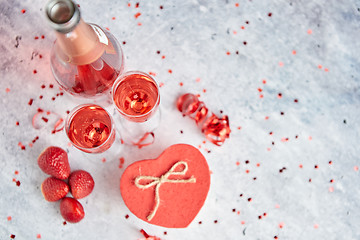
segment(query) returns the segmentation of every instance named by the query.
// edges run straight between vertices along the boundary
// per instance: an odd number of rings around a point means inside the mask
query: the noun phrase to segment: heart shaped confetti
[[[132,213],[141,219],[152,224],[169,228],[184,228],[188,226],[197,215],[204,203],[210,186],[210,171],[205,158],[198,149],[190,145],[184,144],[177,144],[169,147],[156,159],[138,161],[132,164],[126,169],[121,178],[120,189],[124,202]]]

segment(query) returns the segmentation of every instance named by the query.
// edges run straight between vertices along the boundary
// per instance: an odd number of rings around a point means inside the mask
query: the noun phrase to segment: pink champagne
[[[50,25],[55,31],[57,39],[52,48],[50,60],[52,72],[59,85],[66,91],[72,95],[87,98],[99,99],[101,97],[110,93],[111,88],[118,75],[123,71],[123,56],[121,48],[114,36],[109,32],[94,24],[85,23],[80,16],[80,12],[76,4],[70,0],[50,0],[46,6],[46,12],[48,21]]]
[[[111,146],[115,139],[115,132],[113,128],[112,118],[107,112],[107,111],[98,105],[82,105],[71,112],[68,118],[66,125],[66,132],[71,142],[79,149],[85,152],[93,153],[97,153],[102,152],[106,150]]]
[[[160,101],[159,90],[155,80],[148,75],[144,73],[138,72],[129,72],[124,75],[119,77],[119,79],[115,82],[113,92],[113,99],[116,106],[119,112],[127,119],[131,121],[138,122],[143,122],[148,120],[156,110],[158,106]]]

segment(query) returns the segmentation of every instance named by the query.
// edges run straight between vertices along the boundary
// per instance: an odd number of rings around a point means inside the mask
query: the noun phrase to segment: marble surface
[[[359,1],[318,0],[314,1],[244,1],[223,0],[155,1],[137,1],[78,1],[84,20],[108,28],[118,38],[126,57],[126,70],[139,70],[152,73],[161,85],[161,100],[162,122],[156,133],[156,142],[151,146],[140,149],[130,146],[125,146],[120,156],[113,156],[109,153],[90,156],[70,146],[64,132],[51,134],[51,127],[33,128],[32,119],[38,108],[57,113],[65,118],[66,112],[79,104],[66,94],[57,96],[60,91],[50,72],[49,53],[55,35],[46,23],[43,9],[46,1],[34,0],[0,0],[0,74],[1,78],[0,99],[1,106],[0,171],[0,239],[9,239],[12,234],[18,239],[141,239],[140,229],[164,239],[360,239],[359,147],[360,93],[360,5]],[[147,224],[130,213],[120,195],[119,180],[125,168],[137,160],[157,157],[165,148],[176,143],[187,143],[200,148],[212,170],[210,191],[204,206],[190,226],[184,229],[167,229]],[[40,152],[49,145],[59,146],[69,151],[71,169],[83,169],[92,173],[96,185],[93,194],[80,201],[85,209],[85,219],[77,224],[64,224],[59,211],[59,203],[45,202],[39,187],[47,176],[38,168],[36,160]],[[182,117],[175,107],[176,97],[187,92],[199,94],[210,110],[218,114],[222,111],[229,116],[232,131],[230,137],[223,146],[218,147],[207,142],[192,120]],[[119,157],[125,158],[124,166],[119,167]]]

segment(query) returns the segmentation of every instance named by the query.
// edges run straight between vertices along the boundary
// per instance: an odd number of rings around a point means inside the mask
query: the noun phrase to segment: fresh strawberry
[[[69,187],[68,186],[65,182],[54,177],[50,177],[46,179],[45,179],[43,183],[41,185],[41,191],[45,199],[46,200],[52,202],[59,200],[66,196],[69,191]]]
[[[80,221],[84,218],[85,215],[83,207],[80,202],[73,198],[67,197],[66,197],[62,199],[60,203],[60,211],[63,218],[68,222],[72,223],[76,223]]]
[[[58,147],[52,146],[47,148],[39,155],[38,160],[38,164],[42,171],[54,177],[61,179],[65,179],[69,177],[70,171],[70,165],[69,165],[67,153],[62,149]]]
[[[70,190],[74,198],[78,199],[83,198],[89,195],[92,191],[94,187],[94,181],[91,175],[87,172],[83,170],[78,170],[71,173],[69,178],[69,182]]]

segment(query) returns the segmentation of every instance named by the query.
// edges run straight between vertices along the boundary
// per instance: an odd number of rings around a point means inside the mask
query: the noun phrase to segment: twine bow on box
[[[155,215],[159,207],[160,201],[159,191],[161,184],[166,183],[164,182],[175,183],[196,183],[196,177],[195,179],[193,175],[188,179],[170,179],[168,178],[172,175],[185,175],[188,170],[188,167],[187,162],[183,161],[177,161],[170,169],[170,170],[160,177],[148,176],[139,176],[135,178],[135,185],[140,189],[146,189],[156,185],[155,190],[155,206],[154,208],[147,217],[148,221],[151,221],[152,219]],[[181,171],[175,171],[176,168],[180,166],[181,165],[185,166],[183,167],[185,168]],[[141,183],[139,182],[144,180],[148,180],[152,181],[146,184],[139,184]]]

